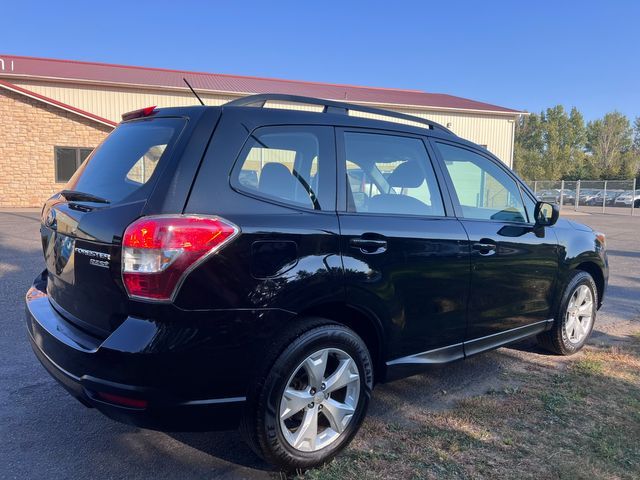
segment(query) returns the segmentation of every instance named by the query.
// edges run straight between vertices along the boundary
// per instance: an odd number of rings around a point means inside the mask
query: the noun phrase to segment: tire
[[[579,351],[589,338],[596,319],[597,305],[597,287],[591,275],[586,272],[577,270],[572,272],[567,282],[555,320],[551,329],[538,335],[538,344],[544,348],[559,355],[571,355]],[[581,298],[584,293],[584,302]]]
[[[247,399],[247,407],[241,426],[241,433],[251,448],[266,461],[288,471],[301,471],[327,463],[348,444],[357,432],[366,414],[373,385],[373,369],[370,355],[362,339],[350,329],[323,319],[313,318],[302,321],[300,326],[272,348],[266,358],[265,367],[258,375],[254,386]],[[313,426],[314,422],[320,435],[313,435],[313,427],[304,429],[305,424]],[[322,370],[324,374],[321,380],[318,374]],[[335,388],[346,382],[345,387]],[[285,396],[285,389],[291,394]]]

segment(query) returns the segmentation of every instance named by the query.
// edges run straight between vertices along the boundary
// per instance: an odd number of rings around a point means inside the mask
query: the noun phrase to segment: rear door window
[[[232,185],[237,189],[253,195],[300,207],[318,210],[335,210],[335,172],[334,157],[331,153],[331,130],[324,127],[300,126],[284,126],[282,127],[263,127],[255,130],[248,139],[240,155],[232,176]]]
[[[105,140],[85,161],[69,181],[65,188],[94,195],[115,203],[124,199],[152,180],[158,167],[186,124],[185,119],[173,118],[157,118],[124,123],[118,126]]]
[[[345,165],[348,182],[347,197],[350,211],[361,213],[375,213],[405,215],[444,216],[445,211],[435,175],[425,146],[421,139],[384,134],[344,132]]]

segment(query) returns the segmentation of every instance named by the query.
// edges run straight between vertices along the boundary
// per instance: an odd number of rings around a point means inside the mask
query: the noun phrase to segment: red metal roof
[[[197,72],[99,63],[5,55],[0,55],[0,59],[4,61],[4,66],[0,63],[0,76],[11,77],[34,77],[81,82],[87,82],[186,89],[183,79],[185,76],[196,90],[222,92],[234,94],[269,93],[282,93],[323,98],[337,100],[378,104],[430,107],[438,109],[458,109],[517,114],[519,111],[455,96],[444,94],[428,93],[416,90],[406,90],[333,84]]]
[[[0,80],[0,87],[43,102],[57,107],[84,117],[112,127],[117,126],[117,123],[94,114],[77,108],[29,90],[23,88],[6,81]]]

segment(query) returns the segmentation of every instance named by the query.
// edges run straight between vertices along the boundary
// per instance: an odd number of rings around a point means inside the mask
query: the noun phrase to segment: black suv
[[[547,349],[565,355],[578,351],[588,338],[607,285],[608,270],[604,236],[580,224],[558,218],[557,206],[540,202],[518,177],[485,149],[460,138],[434,122],[394,112],[317,99],[279,95],[255,95],[218,107],[148,108],[125,115],[122,122],[82,165],[63,190],[45,202],[40,233],[47,267],[26,295],[28,332],[35,353],[47,370],[77,399],[115,419],[150,428],[170,430],[240,429],[251,447],[265,459],[284,468],[306,468],[324,463],[347,445],[363,421],[374,384],[417,373],[430,365],[452,362],[535,334]],[[317,112],[273,107],[288,103],[311,105]]]

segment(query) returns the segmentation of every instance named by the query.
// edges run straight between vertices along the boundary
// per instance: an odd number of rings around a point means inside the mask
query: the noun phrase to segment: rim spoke
[[[323,404],[324,408],[323,413],[329,422],[332,429],[338,433],[342,433],[355,410],[350,406],[344,403],[339,402],[333,399],[329,399]]]
[[[588,301],[581,305],[578,309],[578,313],[582,316],[590,316],[592,312],[593,303],[592,301]]]
[[[287,388],[284,393],[281,409],[281,414],[280,416],[281,420],[286,420],[303,409],[313,400],[309,392]]]
[[[309,357],[304,363],[304,367],[309,377],[309,385],[318,389],[324,379],[328,355],[328,350],[325,349]]]
[[[577,291],[577,296],[575,304],[579,307],[584,303],[587,296],[588,291],[589,292],[588,288],[584,285],[582,285]]]
[[[335,372],[325,381],[326,387],[326,392],[329,393],[336,391],[359,379],[359,376],[357,372],[357,367],[350,357],[341,361]]]
[[[306,411],[302,422],[294,436],[293,445],[295,448],[302,449],[314,450],[316,445],[318,418],[317,407]]]
[[[575,321],[575,340],[578,341],[583,337],[584,333],[584,329],[582,324],[580,320],[576,320],[578,321]]]
[[[572,316],[569,316],[566,323],[565,327],[565,331],[570,339],[574,336],[574,332],[575,328],[576,318]]]

